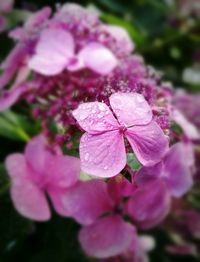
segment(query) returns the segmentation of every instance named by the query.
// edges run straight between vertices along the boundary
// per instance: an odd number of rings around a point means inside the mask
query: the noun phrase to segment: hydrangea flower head
[[[126,165],[126,153],[124,141],[124,137],[126,137],[138,159],[143,165],[149,166],[159,162],[168,149],[168,141],[163,132],[156,122],[153,120],[152,111],[147,102],[142,95],[135,93],[116,93],[110,96],[110,104],[112,112],[106,104],[98,102],[84,103],[80,105],[77,109],[73,111],[73,116],[75,117],[79,124],[86,132],[82,137],[80,143],[80,155],[83,171],[101,177],[110,177],[118,174]]]
[[[44,137],[40,135],[41,136],[34,137],[27,145],[25,149],[25,154],[16,153],[8,156],[6,160],[6,167],[11,180],[11,197],[15,207],[20,214],[31,219],[41,221],[48,220],[50,217],[50,209],[45,194],[46,192],[51,200],[56,211],[61,215],[67,216],[68,215],[64,209],[61,202],[61,197],[69,187],[75,184],[79,178],[80,168],[79,159],[69,156],[63,156],[61,152],[57,147],[52,150],[48,148]]]

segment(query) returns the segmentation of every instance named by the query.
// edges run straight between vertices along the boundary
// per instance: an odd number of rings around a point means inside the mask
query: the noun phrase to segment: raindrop
[[[103,104],[99,104],[99,110],[101,111],[105,111],[106,109]]]
[[[88,161],[89,159],[89,153],[86,153],[84,157],[85,161]]]
[[[104,116],[102,114],[98,114],[97,116],[98,118],[102,118]]]
[[[80,115],[80,120],[84,120],[89,116],[82,114],[84,115]]]

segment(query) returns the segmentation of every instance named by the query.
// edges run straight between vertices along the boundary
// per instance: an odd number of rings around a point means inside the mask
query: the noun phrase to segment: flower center
[[[119,130],[120,132],[120,133],[124,134],[127,129],[128,128],[124,126],[120,126]]]

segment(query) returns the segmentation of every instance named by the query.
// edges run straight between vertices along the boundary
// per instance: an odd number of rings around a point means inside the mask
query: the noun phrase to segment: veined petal
[[[116,129],[119,127],[117,120],[114,117],[108,106],[106,104],[98,102],[91,102],[89,103],[84,103],[79,105],[77,109],[72,112],[74,113],[72,113],[74,117],[78,122],[81,127],[86,131],[91,134],[94,134],[103,132]]]
[[[168,149],[168,140],[166,136],[164,134],[162,130],[155,121],[151,121],[148,125],[136,126],[127,129],[125,135],[127,138],[136,156],[141,163],[145,166],[150,166],[155,164],[161,161],[162,157],[164,156]]]
[[[123,93],[117,92],[119,93],[115,93],[110,96],[110,103],[113,110],[117,117],[119,122],[123,125],[127,127],[129,127],[135,125],[145,125],[149,123],[152,119],[152,111],[149,105],[143,96],[137,93]]]
[[[125,167],[126,161],[126,155],[124,142],[123,137],[119,130],[111,131],[96,135],[92,135],[85,133],[81,138],[80,145],[80,149],[81,167],[83,171],[91,175],[102,177],[111,177],[116,175]]]

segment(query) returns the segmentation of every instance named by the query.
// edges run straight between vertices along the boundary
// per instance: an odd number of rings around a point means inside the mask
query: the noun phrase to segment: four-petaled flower
[[[115,68],[117,64],[117,60],[110,50],[99,43],[95,42],[90,42],[84,47],[76,54],[75,52],[76,48],[74,39],[70,32],[64,30],[60,28],[48,28],[43,31],[37,44],[36,47],[35,53],[29,62],[29,67],[35,71],[44,75],[50,76],[55,75],[61,73],[65,69],[72,71],[76,71],[84,68],[88,68],[100,74],[104,75],[109,73]]]
[[[68,214],[63,207],[61,200],[62,195],[66,192],[66,190],[77,182],[80,174],[80,166],[79,159],[71,156],[64,156],[58,148],[54,148],[54,153],[48,148],[44,137],[41,134],[40,136],[34,137],[27,145],[25,149],[25,154],[16,153],[8,156],[6,160],[6,167],[11,180],[11,197],[15,207],[20,214],[33,220],[44,221],[50,219],[50,209],[45,194],[46,192],[51,200],[56,211],[61,215],[68,216]]]
[[[116,175],[126,166],[126,151],[123,137],[127,138],[136,156],[141,163],[146,166],[152,165],[160,161],[168,149],[168,140],[159,126],[153,119],[152,111],[149,105],[143,96],[137,93],[116,93],[110,96],[110,103],[112,111],[109,108],[105,103],[96,102],[82,103],[77,109],[73,111],[73,116],[75,117],[79,124],[86,132],[82,137],[80,143],[80,155],[82,166],[82,170],[90,174],[101,177],[111,177]]]

